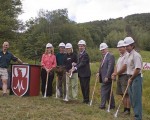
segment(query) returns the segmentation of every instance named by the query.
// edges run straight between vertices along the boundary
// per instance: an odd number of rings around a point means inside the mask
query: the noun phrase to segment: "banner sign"
[[[29,66],[25,65],[13,65],[12,68],[12,81],[11,88],[15,95],[20,96],[22,96],[27,92],[29,84]]]
[[[150,70],[150,63],[144,62],[143,63],[143,70]]]

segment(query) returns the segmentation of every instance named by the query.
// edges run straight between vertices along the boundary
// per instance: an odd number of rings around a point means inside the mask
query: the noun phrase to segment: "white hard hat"
[[[53,47],[51,43],[47,43],[46,48],[49,47]]]
[[[80,40],[78,43],[78,45],[86,45],[86,42],[84,40]]]
[[[124,41],[125,40],[120,40],[117,45],[117,47],[124,47],[125,46]]]
[[[126,47],[127,46],[135,42],[132,37],[127,37],[124,39],[124,43]]]
[[[100,46],[100,48],[98,49],[102,50],[108,48],[108,45],[105,43],[101,43]]]
[[[65,45],[62,41],[59,45],[59,47],[65,47]]]
[[[66,48],[72,48],[72,44],[71,43],[67,43],[65,47]]]

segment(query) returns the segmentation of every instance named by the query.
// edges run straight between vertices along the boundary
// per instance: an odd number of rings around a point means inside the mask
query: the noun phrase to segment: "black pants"
[[[46,96],[52,96],[52,85],[54,77],[54,72],[50,72],[48,78],[47,91]],[[41,72],[41,81],[42,79],[41,90],[43,97],[45,92],[46,81],[47,73],[45,69],[42,69]]]
[[[90,86],[89,87],[90,81],[90,77],[79,77],[80,83],[81,88],[83,97],[83,102],[89,102],[89,98]]]

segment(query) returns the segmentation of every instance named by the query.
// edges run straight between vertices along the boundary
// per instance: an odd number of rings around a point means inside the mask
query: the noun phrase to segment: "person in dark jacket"
[[[71,96],[73,99],[77,99],[78,91],[78,75],[77,71],[72,72],[73,63],[74,64],[78,63],[77,62],[77,55],[73,52],[73,48],[71,43],[67,43],[65,47],[66,50],[66,54],[64,58],[64,64],[66,71],[66,96],[64,100],[67,101],[70,99]],[[70,89],[71,91],[72,94],[70,94]]]
[[[82,92],[83,98],[83,103],[89,104],[87,103],[89,103],[89,99],[90,85],[90,80],[91,74],[90,65],[90,61],[89,56],[85,49],[86,47],[86,42],[84,40],[80,40],[78,43],[79,53],[78,57],[78,61],[74,68],[73,69],[78,71],[78,75],[80,82]]]
[[[58,90],[55,92],[59,92],[57,93],[60,98],[66,97],[65,96],[65,91],[66,93],[65,88],[65,74],[64,70],[65,72],[64,67],[64,62],[63,64],[65,53],[65,45],[62,41],[59,45],[59,51],[56,55],[57,67],[59,71],[55,72],[57,73],[58,81],[58,86],[57,84]]]
[[[102,54],[103,58],[100,65],[99,71],[98,75],[99,74],[100,81],[101,85],[101,103],[99,108],[101,109],[105,109],[106,102],[109,102],[111,89],[112,81],[111,76],[114,70],[115,63],[115,59],[113,55],[110,53],[109,53],[107,44],[105,43],[101,43],[100,46],[100,50]],[[110,109],[114,109],[115,107],[115,102],[113,94],[112,93],[110,104]]]

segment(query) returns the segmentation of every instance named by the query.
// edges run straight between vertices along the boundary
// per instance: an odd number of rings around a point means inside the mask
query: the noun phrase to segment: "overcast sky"
[[[25,21],[33,17],[33,18],[37,16],[39,10],[42,9],[52,11],[52,10],[68,8],[68,14],[70,19],[76,21],[74,22],[80,23],[92,21],[97,20],[106,20],[110,18],[112,18],[125,17],[125,16],[137,13],[146,13],[150,12],[150,0],[22,0],[23,5],[23,9],[24,13],[18,17],[20,18],[18,19]]]

